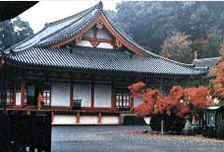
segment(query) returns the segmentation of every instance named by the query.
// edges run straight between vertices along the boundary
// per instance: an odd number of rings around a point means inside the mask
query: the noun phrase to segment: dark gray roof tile
[[[112,52],[114,50],[91,48],[84,48],[87,49],[83,51],[82,48],[76,48],[75,53],[71,54],[69,50],[62,49],[58,49],[36,48],[29,48],[27,50],[7,55],[6,59],[12,64],[22,65],[33,66],[54,67],[59,69],[64,68],[62,69],[73,70],[79,69],[88,70],[97,70],[123,72],[131,72],[153,74],[160,74],[183,75],[195,75],[204,74],[208,71],[196,69],[192,67],[184,67],[180,65],[155,57],[147,57],[131,56],[121,52],[119,53]],[[111,51],[109,54],[108,51]],[[94,53],[90,52],[94,51]]]

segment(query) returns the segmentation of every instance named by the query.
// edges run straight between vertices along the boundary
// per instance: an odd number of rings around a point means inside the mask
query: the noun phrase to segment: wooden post
[[[102,113],[100,111],[98,114],[98,123],[101,124],[102,122]]]
[[[120,125],[124,123],[123,122],[121,114],[118,115],[119,123]]]
[[[131,111],[134,107],[134,98],[132,97],[130,97],[130,109]]]
[[[13,97],[14,103],[14,108],[16,105],[16,81],[14,85]]]
[[[51,124],[53,124],[54,120],[54,112],[52,110],[51,117]]]
[[[161,133],[163,136],[164,132],[164,120],[161,120]]]
[[[24,104],[25,90],[25,81],[23,80],[21,80],[21,105],[23,108]]]
[[[91,108],[94,108],[94,83],[91,83]]]
[[[79,123],[80,123],[80,112],[77,112],[76,115],[76,122]]]
[[[112,90],[111,88],[112,92],[111,101],[112,110],[115,110],[116,108],[116,100],[115,91],[113,85],[112,86]]]
[[[73,97],[73,84],[71,84],[70,89],[70,107],[72,110]]]

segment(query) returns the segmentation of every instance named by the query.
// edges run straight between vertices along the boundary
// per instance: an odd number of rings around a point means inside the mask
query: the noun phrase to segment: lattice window
[[[12,87],[11,89],[11,87],[7,89],[6,94],[6,101],[7,105],[13,105],[14,103],[14,88]]]
[[[43,99],[43,105],[46,106],[50,106],[51,102],[51,91],[50,87],[46,87],[42,88],[42,91],[41,91]]]
[[[16,87],[15,85],[16,89],[15,87],[16,91],[15,89],[16,93],[15,91],[16,104],[17,106],[21,105],[21,83],[20,82],[16,82]]]
[[[35,86],[34,85],[26,84],[26,85],[24,93],[24,104],[27,105],[36,105],[35,89]]]
[[[130,107],[130,94],[125,92],[117,92],[116,95],[116,107],[119,109],[129,109]]]

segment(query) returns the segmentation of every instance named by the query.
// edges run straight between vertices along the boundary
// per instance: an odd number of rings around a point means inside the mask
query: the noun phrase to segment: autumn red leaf
[[[136,94],[136,92],[140,94],[141,97],[143,102],[138,106],[134,108],[134,110],[139,116],[143,116],[150,115],[158,113],[162,114],[164,111],[168,116],[169,114],[170,117],[171,113],[175,113],[179,116],[183,116],[191,110],[190,107],[192,106],[197,108],[201,108],[212,104],[212,100],[210,97],[210,92],[208,88],[203,86],[195,87],[184,89],[180,86],[173,86],[170,90],[169,95],[164,97],[159,90],[155,89],[144,89],[146,90],[142,91],[139,90],[147,85],[140,82],[135,84],[129,87],[129,88],[131,92],[132,93]],[[172,110],[175,109],[175,111]]]

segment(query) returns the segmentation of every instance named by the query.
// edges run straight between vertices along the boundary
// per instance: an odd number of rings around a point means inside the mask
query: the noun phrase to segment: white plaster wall
[[[51,105],[54,106],[70,106],[70,84],[60,83],[56,83],[52,85],[51,92]]]
[[[103,123],[101,124],[111,124],[112,125],[119,124],[119,117],[117,116],[102,116],[101,122]]]
[[[78,46],[91,47],[92,47],[92,45],[89,41],[85,40],[82,40],[81,42],[77,44]]]
[[[109,33],[104,29],[100,30],[97,30],[97,38],[110,39],[111,39],[111,37]]]
[[[134,107],[135,107],[141,104],[142,102],[142,98],[134,98]]]
[[[16,105],[21,105],[21,92],[16,92]]]
[[[89,37],[93,38],[94,36],[94,30],[92,29],[90,30],[83,35],[85,37]]]
[[[108,43],[102,42],[96,47],[98,48],[102,48],[113,49],[113,45],[112,45]]]
[[[72,125],[76,124],[76,116],[74,115],[70,116],[72,115],[56,115],[55,114],[54,119],[52,123],[54,125]]]
[[[98,124],[98,116],[80,116],[80,123],[78,124]]]
[[[73,87],[73,100],[77,100],[79,99],[83,100],[81,102],[81,106],[84,107],[90,107],[91,105],[91,84],[84,84],[76,83],[78,84],[74,84]]]
[[[111,106],[111,102],[112,90],[111,85],[101,84],[95,84],[94,87],[94,107],[103,107],[110,108]]]

